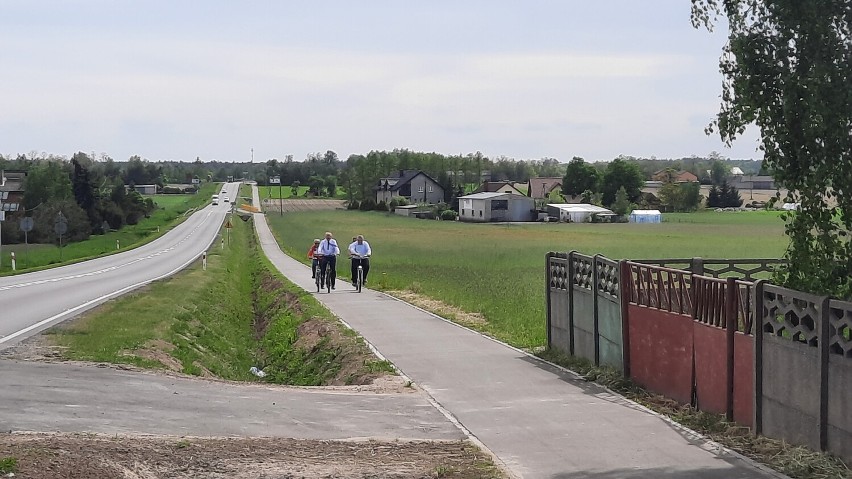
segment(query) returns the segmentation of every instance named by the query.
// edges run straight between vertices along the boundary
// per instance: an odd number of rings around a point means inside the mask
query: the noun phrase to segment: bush
[[[399,205],[398,199],[395,197],[389,202],[388,207],[389,211],[394,211]]]
[[[360,206],[360,204],[356,199],[355,201],[354,199],[350,201],[347,206],[347,209],[352,210],[358,210]]]
[[[376,204],[375,209],[377,211],[388,211],[388,207],[384,200],[383,200]]]
[[[400,206],[405,206],[409,205],[409,202],[407,198],[403,197],[396,197],[395,200],[397,200],[397,205]]]
[[[445,210],[441,212],[440,217],[442,220],[451,221],[455,221],[458,216],[458,215],[455,211],[449,210]]]
[[[360,203],[359,209],[362,211],[370,211],[375,209],[376,205],[375,200],[369,198],[364,200]]]
[[[162,192],[164,194],[182,194],[183,192],[180,187],[169,186],[165,186],[167,187],[163,187]]]

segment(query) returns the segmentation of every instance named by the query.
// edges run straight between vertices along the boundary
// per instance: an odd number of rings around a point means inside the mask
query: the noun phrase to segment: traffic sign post
[[[205,272],[207,269],[207,256],[206,251],[204,252],[202,252],[202,267]]]
[[[20,219],[20,228],[25,234],[25,259],[27,266],[29,265],[28,248],[28,232],[32,230],[34,226],[34,222],[32,217],[25,217]]]
[[[67,220],[64,216],[61,211],[57,215],[54,225],[54,232],[58,235],[59,239],[59,250],[60,248],[59,259],[62,263],[62,237],[67,231],[68,227]]]
[[[229,246],[230,244],[230,231],[232,227],[230,220],[227,220],[225,227],[227,231],[228,241]]]

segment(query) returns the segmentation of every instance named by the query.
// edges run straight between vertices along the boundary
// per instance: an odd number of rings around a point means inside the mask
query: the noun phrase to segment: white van
[[[213,195],[212,196],[212,204],[214,205],[218,205],[219,196],[215,194]]]

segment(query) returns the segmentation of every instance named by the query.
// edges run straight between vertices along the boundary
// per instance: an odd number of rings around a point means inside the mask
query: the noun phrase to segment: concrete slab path
[[[633,403],[517,350],[378,292],[366,290],[359,294],[345,281],[337,281],[338,289],[330,293],[316,293],[316,298],[358,332],[382,354],[426,391],[465,428],[495,454],[515,475],[525,478],[589,478],[604,479],[627,478],[681,478],[726,479],[783,477],[732,454],[718,450],[714,445],[679,428]],[[262,214],[255,214],[255,224],[263,250],[278,269],[293,282],[309,291],[316,291],[309,268],[281,252]],[[332,225],[317,225],[317,229],[333,229]]]
[[[223,382],[109,368],[99,368],[88,365],[0,360],[0,376],[4,380],[0,392],[0,431],[83,432],[110,434],[142,433],[147,434],[205,436],[257,436],[331,440],[360,438],[439,440],[458,440],[466,437],[420,393],[384,394],[293,388],[268,385]]]

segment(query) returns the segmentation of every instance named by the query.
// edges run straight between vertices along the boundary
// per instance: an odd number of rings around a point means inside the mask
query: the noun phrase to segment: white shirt
[[[336,241],[333,238],[329,240],[323,239],[317,249],[317,253],[324,256],[340,255],[340,250]]]
[[[368,242],[365,240],[360,244],[356,241],[350,244],[348,249],[350,254],[351,255],[363,257],[370,256],[371,254],[371,249]]]

